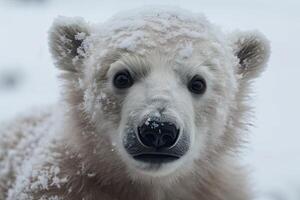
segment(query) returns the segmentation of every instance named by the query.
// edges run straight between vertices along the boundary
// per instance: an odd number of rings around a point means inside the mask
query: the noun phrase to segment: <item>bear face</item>
[[[202,16],[172,9],[153,10],[147,9],[120,14],[102,25],[92,25],[79,18],[57,18],[50,31],[50,48],[58,68],[62,70],[62,76],[65,81],[65,97],[70,109],[69,118],[76,130],[69,133],[74,147],[80,152],[86,152],[85,155],[90,158],[90,163],[96,170],[98,165],[110,162],[109,166],[120,165],[132,179],[149,180],[170,177],[170,181],[200,168],[208,168],[209,164],[199,165],[202,163],[219,158],[236,148],[242,139],[241,132],[244,128],[247,108],[245,101],[251,80],[259,75],[264,67],[269,55],[269,46],[264,36],[256,32],[240,32],[226,36]],[[109,161],[104,161],[109,154]]]

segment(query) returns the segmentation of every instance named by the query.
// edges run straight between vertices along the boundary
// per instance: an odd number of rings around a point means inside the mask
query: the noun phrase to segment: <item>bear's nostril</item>
[[[145,134],[143,141],[143,143],[147,146],[151,146],[151,144],[155,143],[156,138],[155,137],[152,133],[147,133],[149,134]]]
[[[160,122],[153,120],[152,121],[148,121],[138,128],[138,135],[140,140],[143,145],[149,147],[157,149],[158,148],[168,148],[174,145],[178,139],[179,131],[173,123]]]
[[[161,139],[164,143],[165,144],[167,145],[165,146],[172,146],[173,144],[173,138],[168,135],[162,136],[162,139]]]

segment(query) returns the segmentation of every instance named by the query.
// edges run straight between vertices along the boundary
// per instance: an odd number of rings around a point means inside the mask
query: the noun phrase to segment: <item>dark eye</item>
[[[121,71],[115,74],[113,81],[114,86],[119,89],[125,89],[131,87],[133,84],[133,80],[129,72],[130,71],[124,70],[122,71]]]
[[[203,94],[206,90],[206,81],[200,76],[197,75],[193,77],[188,84],[188,88],[192,93],[197,94]]]

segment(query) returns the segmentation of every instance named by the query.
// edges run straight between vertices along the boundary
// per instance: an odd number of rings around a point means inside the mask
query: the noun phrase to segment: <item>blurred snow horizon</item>
[[[191,11],[204,13],[208,20],[220,26],[224,31],[229,32],[236,29],[245,30],[251,30],[256,29],[262,32],[271,42],[272,53],[268,67],[264,74],[254,83],[253,104],[255,111],[254,127],[251,129],[248,148],[243,151],[244,161],[252,170],[253,184],[261,200],[300,200],[300,146],[298,142],[300,138],[300,133],[298,125],[300,109],[299,78],[300,68],[297,55],[299,51],[300,39],[300,1],[294,0],[279,1],[263,0],[246,1],[242,0],[228,0],[224,1],[214,0],[129,0],[125,1],[109,0],[88,0],[84,1],[74,0],[0,0],[0,38],[2,39],[0,51],[0,122],[9,120],[23,112],[30,110],[34,106],[42,107],[56,103],[60,98],[60,83],[57,77],[59,72],[54,66],[48,50],[47,32],[54,18],[59,15],[68,16],[81,16],[94,23],[103,22],[119,11],[139,7],[145,5],[169,5],[182,7]]]

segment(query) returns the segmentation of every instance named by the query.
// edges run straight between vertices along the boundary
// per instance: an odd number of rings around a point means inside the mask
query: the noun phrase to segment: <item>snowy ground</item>
[[[236,28],[245,29],[259,29],[271,40],[272,48],[272,54],[268,69],[255,85],[254,103],[257,117],[255,121],[256,126],[252,130],[249,147],[244,153],[246,163],[252,166],[253,176],[253,184],[259,192],[261,200],[273,199],[278,200],[300,200],[300,147],[298,143],[300,139],[300,132],[298,126],[300,107],[299,80],[300,68],[298,60],[300,40],[300,1],[294,0],[277,1],[267,0],[254,0],[250,1],[232,0],[221,1],[213,0],[129,0],[125,1],[109,0],[62,1],[56,0],[50,0],[40,4],[21,4],[14,0],[0,0],[0,36],[1,40],[0,53],[0,120],[8,120],[34,106],[41,106],[54,103],[59,100],[59,84],[56,78],[58,72],[52,64],[47,45],[47,31],[54,17],[58,15],[75,16],[80,15],[93,22],[103,21],[119,10],[150,4],[177,5],[198,12],[204,12],[211,21],[223,27],[226,32]]]

